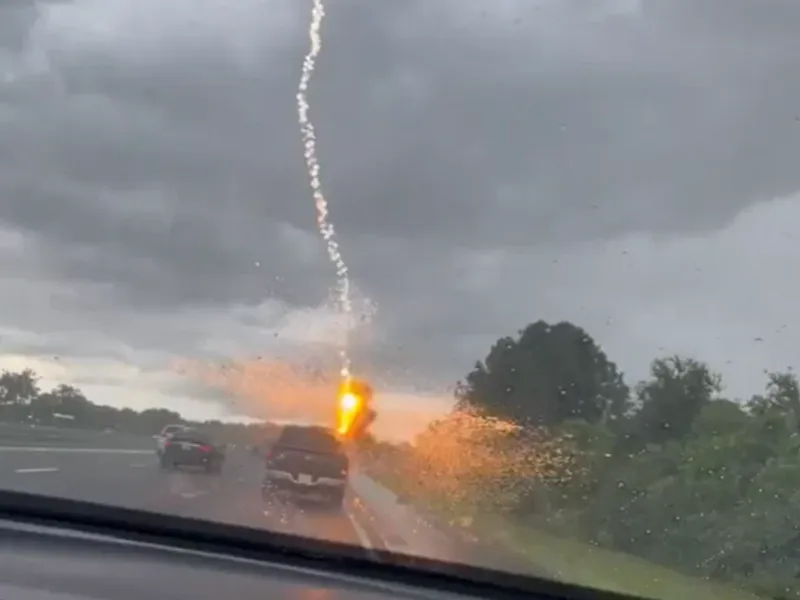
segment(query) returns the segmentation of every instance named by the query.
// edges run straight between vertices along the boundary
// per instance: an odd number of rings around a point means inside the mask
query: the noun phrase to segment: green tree
[[[483,362],[477,363],[474,369],[456,389],[460,407],[473,407],[491,415],[509,419],[524,425],[550,425],[577,418],[592,422],[618,419],[624,416],[628,408],[629,390],[616,366],[590,336],[581,328],[566,321],[553,325],[539,320],[522,330],[518,338],[505,337],[496,342]]]
[[[648,378],[636,385],[634,404],[629,408],[623,378],[583,330],[566,322],[552,327],[540,321],[526,328],[518,338],[502,338],[457,388],[460,408],[478,409],[480,414],[549,425],[544,431],[558,444],[558,456],[569,458],[569,477],[560,479],[540,478],[531,486],[531,476],[510,470],[502,485],[516,493],[508,498],[516,503],[503,515],[522,527],[536,527],[628,553],[689,573],[734,583],[767,597],[781,600],[800,596],[800,435],[800,385],[793,371],[768,372],[764,392],[745,402],[721,398],[722,377],[700,360],[676,356],[653,360]],[[456,488],[467,486],[470,501],[492,489],[470,467],[470,445],[461,445],[453,452]],[[377,453],[372,439],[363,455],[386,467],[393,460],[397,472],[414,461],[402,460],[415,452]],[[435,443],[423,465],[431,464],[452,432],[445,435],[431,427],[427,434]],[[497,452],[491,452],[490,474],[506,472]],[[406,473],[403,485],[429,481],[415,472]],[[529,440],[511,436],[506,443],[525,445]],[[513,447],[503,447],[509,455],[529,456]],[[476,450],[485,450],[487,443],[478,443]],[[453,431],[463,434],[466,429],[459,425]],[[459,491],[448,488],[451,498]]]
[[[792,432],[797,432],[800,425],[800,387],[797,376],[791,371],[784,372],[767,372],[768,380],[766,386],[766,395],[753,397],[749,404],[753,412],[763,416],[772,415],[780,415],[785,419],[787,428]]]
[[[46,392],[40,392],[39,377],[30,368],[19,372],[5,371],[0,375],[0,420],[7,422],[89,429],[109,429],[135,434],[152,435],[161,431],[165,425],[190,422],[184,420],[179,413],[162,408],[150,409],[139,412],[131,409],[99,405],[90,401],[79,388],[65,384],[61,384]],[[208,421],[204,423],[190,423],[195,426],[204,428],[221,441],[247,443],[252,440],[276,437],[277,426],[269,423],[245,425]]]
[[[673,356],[654,360],[651,364],[651,378],[639,384],[636,389],[637,403],[637,410],[633,420],[636,429],[645,443],[662,443],[669,440],[683,438],[691,429],[695,419],[707,404],[713,401],[721,390],[721,377],[710,370],[707,365],[694,359]]]
[[[15,372],[4,370],[0,376],[0,396],[4,404],[28,405],[40,394],[39,381],[39,377],[29,368],[19,372]]]

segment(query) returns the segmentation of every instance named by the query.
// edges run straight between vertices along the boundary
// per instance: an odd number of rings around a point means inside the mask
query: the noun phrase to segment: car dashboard
[[[0,597],[6,600],[140,600],[157,597],[161,600],[217,600],[234,596],[239,600],[323,600],[456,599],[464,596],[444,592],[419,590],[401,585],[378,582],[316,570],[144,543],[120,541],[116,539],[47,527],[23,525],[0,521],[1,536],[0,551]]]
[[[12,491],[3,489],[0,493],[0,599],[9,600],[142,600],[156,596],[161,600],[217,600],[234,596],[239,600],[409,600],[454,600],[467,598],[548,600],[631,600],[630,596],[597,591],[551,580],[375,550],[374,558],[365,558],[362,552],[348,545],[213,522]]]

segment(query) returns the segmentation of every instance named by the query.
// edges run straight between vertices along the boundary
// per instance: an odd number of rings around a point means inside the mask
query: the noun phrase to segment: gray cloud
[[[379,308],[374,320],[355,333],[353,354],[362,368],[398,385],[413,380],[452,382],[499,337],[542,315],[585,319],[640,371],[641,339],[604,328],[610,316],[591,306],[603,285],[584,271],[607,247],[633,235],[660,241],[698,235],[712,244],[755,204],[772,211],[769,202],[800,189],[796,158],[800,152],[800,57],[795,3],[704,0],[700,2],[605,0],[599,2],[418,0],[400,3],[330,0],[321,59],[311,95],[326,193],[354,282]],[[18,3],[0,9],[0,218],[10,239],[25,232],[27,252],[0,259],[10,292],[0,302],[8,354],[103,356],[153,369],[172,356],[223,352],[288,352],[296,343],[270,340],[286,311],[318,309],[326,300],[334,276],[317,235],[293,100],[306,41],[307,6],[288,0],[162,4],[153,0],[77,0],[33,5]],[[617,322],[642,314],[672,292],[678,304],[689,292],[678,283],[628,305],[627,259],[617,257],[601,267],[626,282],[627,297],[615,297]],[[722,271],[700,255],[681,255],[719,277]],[[642,287],[660,275],[635,271]]]

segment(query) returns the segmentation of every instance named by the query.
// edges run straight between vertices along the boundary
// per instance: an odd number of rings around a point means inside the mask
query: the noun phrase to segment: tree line
[[[140,411],[97,404],[89,400],[78,387],[62,384],[48,390],[42,390],[40,377],[31,369],[17,371],[4,370],[0,375],[0,421],[35,426],[49,426],[96,430],[108,430],[150,436],[159,433],[166,425],[183,424],[202,428],[222,442],[257,444],[270,437],[276,426],[269,423],[245,424],[222,422],[218,420],[210,420],[201,422],[184,419],[178,412],[162,408],[152,408]]]
[[[532,527],[634,555],[693,574],[734,583],[773,598],[792,598],[800,593],[800,385],[792,370],[766,373],[763,393],[747,398],[725,397],[722,376],[696,357],[668,356],[653,359],[648,378],[629,387],[621,371],[584,329],[568,322],[549,324],[541,320],[526,327],[518,336],[501,338],[456,388],[457,405],[452,415],[433,424],[412,445],[392,446],[367,439],[364,446],[375,463],[410,468],[405,479],[441,501],[502,513]]]

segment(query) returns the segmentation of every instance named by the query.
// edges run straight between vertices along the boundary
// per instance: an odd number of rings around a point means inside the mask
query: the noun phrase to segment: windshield
[[[342,541],[370,558],[375,549],[662,598],[793,598],[800,594],[800,409],[797,263],[800,214],[800,3],[778,0],[336,0],[155,1],[150,0],[45,0],[0,3],[0,487]],[[300,432],[312,424],[339,454],[274,450],[282,432]],[[171,443],[165,436],[180,425],[200,430],[207,445]]]

